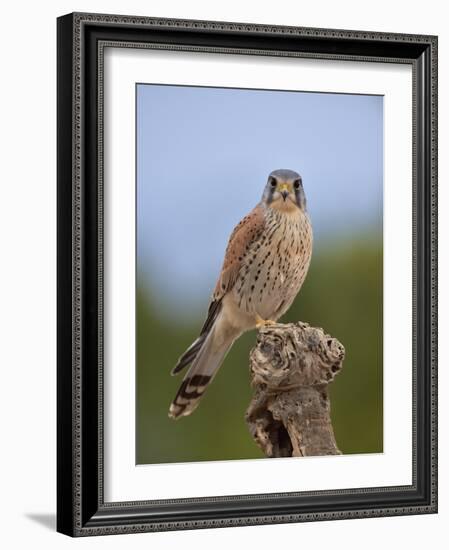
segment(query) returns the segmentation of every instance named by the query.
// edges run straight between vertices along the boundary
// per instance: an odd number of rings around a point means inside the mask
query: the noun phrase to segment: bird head
[[[297,172],[286,169],[278,169],[270,173],[265,188],[262,200],[267,206],[281,211],[290,212],[298,208],[304,212],[306,209],[306,200],[301,177]]]

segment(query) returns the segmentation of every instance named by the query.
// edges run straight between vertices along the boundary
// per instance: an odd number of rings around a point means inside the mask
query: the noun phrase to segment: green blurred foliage
[[[303,287],[293,305],[281,321],[286,322],[304,321],[321,328],[344,343],[346,354],[343,369],[331,386],[332,420],[338,445],[343,454],[383,452],[383,400],[382,279],[383,265],[381,240],[370,235],[328,243],[315,252],[309,272]],[[189,326],[162,320],[153,310],[150,295],[138,286],[137,301],[137,409],[136,460],[137,464],[212,460],[251,459],[263,456],[249,434],[243,417],[251,397],[248,367],[248,354],[256,339],[255,332],[247,333],[236,342],[196,411],[190,416],[173,422],[166,414],[183,376],[171,377],[170,371],[179,356],[195,338],[200,325],[196,322]]]

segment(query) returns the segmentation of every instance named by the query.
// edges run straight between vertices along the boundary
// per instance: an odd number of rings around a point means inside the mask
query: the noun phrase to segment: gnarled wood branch
[[[330,416],[330,403],[328,391],[328,385],[341,369],[345,353],[343,345],[336,339],[324,333],[323,329],[312,327],[305,323],[299,322],[295,324],[278,324],[266,326],[260,330],[256,346],[250,353],[250,373],[254,394],[246,414],[246,419],[251,435],[265,454],[269,457],[333,455],[341,454],[336,443]]]

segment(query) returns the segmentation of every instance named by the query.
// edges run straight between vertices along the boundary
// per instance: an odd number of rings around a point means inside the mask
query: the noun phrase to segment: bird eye
[[[297,191],[300,187],[300,180],[296,180],[294,183],[294,187]]]
[[[276,181],[273,177],[270,182],[271,187],[274,188],[276,187]]]

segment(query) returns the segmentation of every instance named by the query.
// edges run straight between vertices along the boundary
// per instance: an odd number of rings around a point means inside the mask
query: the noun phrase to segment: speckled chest
[[[310,262],[312,250],[312,230],[308,216],[299,210],[292,213],[284,213],[268,208],[265,214],[265,227],[259,238],[250,246],[243,260],[238,279],[234,289],[235,299],[240,308],[247,313],[256,314],[265,319],[276,320],[288,309],[302,285],[304,281]]]

